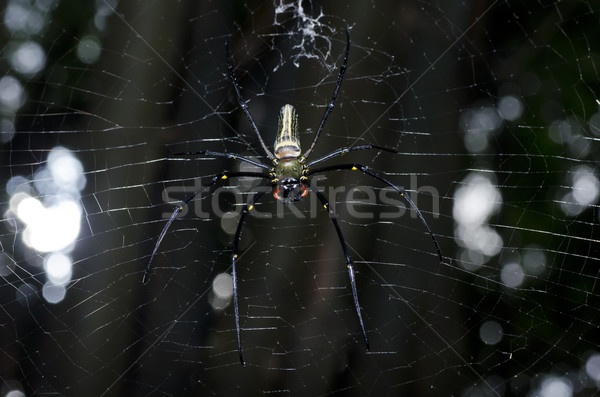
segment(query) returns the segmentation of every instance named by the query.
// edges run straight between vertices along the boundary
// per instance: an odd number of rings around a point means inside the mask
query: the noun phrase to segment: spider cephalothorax
[[[326,121],[335,103],[347,66],[350,43],[349,35],[346,31],[346,49],[332,98],[327,106],[309,149],[302,156],[298,134],[298,116],[293,106],[286,104],[280,110],[278,129],[273,154],[266,146],[242,96],[240,88],[235,78],[227,44],[226,49],[227,71],[234,88],[239,105],[250,123],[266,156],[273,162],[271,166],[250,158],[229,153],[206,151],[179,153],[179,155],[195,155],[219,157],[225,157],[248,163],[265,170],[265,172],[234,172],[224,171],[214,176],[198,190],[186,198],[182,204],[178,205],[162,230],[154,247],[143,276],[144,284],[148,281],[152,262],[158,250],[160,244],[171,224],[187,203],[207,187],[214,185],[217,181],[239,176],[261,178],[270,181],[274,189],[273,196],[287,204],[300,200],[307,195],[309,190],[315,194],[328,212],[339,239],[348,271],[354,304],[364,340],[368,351],[369,345],[358,299],[354,267],[347,245],[337,221],[337,218],[324,194],[311,185],[310,176],[336,170],[346,170],[359,171],[374,178],[390,187],[400,194],[417,214],[434,242],[440,262],[443,258],[438,243],[422,214],[404,190],[376,173],[366,166],[354,163],[331,165],[313,169],[312,166],[351,151],[373,149],[395,153],[395,150],[371,144],[340,148],[315,160],[306,162],[318,139]],[[255,204],[264,194],[259,193],[243,208],[233,242],[233,247],[231,255],[233,287],[233,301],[239,360],[244,365],[240,332],[240,323],[238,302],[236,264],[238,257],[237,253],[243,225],[248,213],[253,209]]]

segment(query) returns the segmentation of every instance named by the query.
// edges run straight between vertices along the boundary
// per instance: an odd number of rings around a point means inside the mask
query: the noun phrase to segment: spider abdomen
[[[278,120],[278,128],[277,135],[274,146],[274,153],[276,158],[281,159],[291,157],[297,158],[300,154],[300,145],[298,133],[298,117],[295,109],[292,105],[286,104],[281,108]]]

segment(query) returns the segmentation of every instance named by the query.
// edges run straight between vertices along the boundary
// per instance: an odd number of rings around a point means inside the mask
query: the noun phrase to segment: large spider
[[[347,66],[350,44],[349,34],[346,30],[346,47],[343,61],[332,97],[326,108],[312,143],[306,152],[300,157],[301,152],[298,131],[297,114],[293,106],[286,104],[280,110],[277,133],[273,154],[265,145],[246,103],[241,94],[241,89],[235,78],[231,62],[228,44],[226,42],[226,58],[228,75],[234,87],[238,102],[254,131],[266,155],[273,164],[269,165],[236,154],[208,151],[179,153],[176,155],[198,155],[214,157],[225,157],[248,163],[265,170],[267,172],[233,172],[225,171],[216,175],[200,189],[188,196],[174,211],[158,237],[143,276],[143,284],[148,282],[152,262],[165,235],[174,220],[188,202],[204,189],[230,177],[254,177],[268,180],[274,189],[273,196],[285,204],[289,204],[300,200],[307,195],[309,190],[315,194],[328,212],[339,239],[344,254],[349,276],[354,304],[367,350],[369,350],[369,344],[362,316],[357,293],[354,266],[349,254],[347,245],[334,214],[325,195],[312,186],[310,176],[336,170],[358,170],[384,183],[399,193],[416,213],[434,242],[440,261],[443,260],[439,244],[420,211],[402,187],[397,186],[379,175],[366,166],[357,163],[339,164],[310,169],[315,165],[331,158],[356,150],[376,149],[396,153],[395,150],[371,144],[337,149],[314,161],[306,162],[315,145],[326,121],[334,106]],[[258,193],[242,210],[233,242],[231,257],[232,265],[233,297],[238,353],[241,364],[245,365],[242,352],[238,303],[238,282],[236,270],[237,253],[243,224],[248,214],[264,193]]]

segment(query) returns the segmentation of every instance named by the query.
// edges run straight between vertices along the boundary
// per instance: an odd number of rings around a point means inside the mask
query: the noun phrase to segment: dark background
[[[102,32],[93,26],[97,4],[70,0],[57,3],[45,30],[35,37],[48,53],[46,70],[22,80],[28,96],[16,120],[17,135],[0,147],[0,187],[14,175],[30,175],[46,161],[47,151],[59,145],[72,149],[86,169],[83,229],[73,253],[74,277],[64,301],[53,306],[38,298],[23,306],[14,296],[20,282],[44,283],[44,271],[30,266],[29,257],[39,255],[24,247],[18,235],[6,228],[0,234],[3,251],[14,257],[18,267],[0,285],[0,378],[8,391],[16,380],[26,395],[257,395],[262,394],[343,395],[523,395],[540,388],[550,376],[568,378],[577,394],[592,395],[598,391],[583,369],[587,358],[598,350],[598,204],[571,218],[559,206],[575,165],[587,165],[597,173],[598,135],[586,123],[597,110],[599,7],[594,1],[398,2],[302,2],[304,14],[318,19],[317,40],[309,44],[297,11],[274,16],[276,2],[156,1],[121,1]],[[307,218],[250,219],[244,230],[239,268],[243,344],[247,366],[242,369],[237,358],[232,307],[214,312],[208,304],[213,276],[228,270],[232,236],[221,230],[219,218],[199,219],[191,215],[176,222],[161,246],[149,285],[141,284],[143,270],[172,205],[162,201],[163,188],[192,185],[194,181],[237,166],[231,159],[180,161],[173,153],[206,149],[262,156],[258,143],[240,109],[225,73],[225,40],[229,40],[238,80],[268,147],[273,141],[278,109],[290,102],[300,111],[300,128],[315,131],[334,86],[345,43],[344,30],[349,29],[352,43],[349,66],[336,106],[314,153],[315,158],[339,147],[370,142],[396,149],[403,154],[355,153],[351,159],[382,171],[396,183],[409,187],[411,175],[417,175],[419,185],[437,188],[438,196],[418,195],[418,203],[440,243],[446,260],[441,264],[420,221],[408,216],[392,221],[352,219],[338,196],[340,223],[357,264],[359,292],[372,352],[366,353],[355,316],[343,256],[326,213],[312,211],[308,200],[297,208]],[[503,206],[489,222],[503,238],[504,248],[476,271],[466,270],[453,222],[454,192],[473,171],[488,173],[502,194]],[[525,106],[522,117],[499,127],[485,152],[468,153],[459,120],[468,109],[494,105],[508,85]],[[502,266],[534,243],[545,256],[547,270],[514,289],[503,285],[499,276]],[[581,155],[549,139],[548,126],[558,118],[578,124],[591,149]],[[73,53],[80,36],[97,33],[103,48],[101,59],[93,65],[82,64]],[[500,323],[505,335],[498,345],[486,346],[479,337],[480,326],[489,319]],[[322,186],[379,185],[368,178],[333,172]],[[299,42],[322,57],[293,62]],[[277,213],[277,204],[267,194],[259,211]],[[532,74],[540,80],[538,90],[527,91]],[[432,213],[432,200],[440,200],[439,218]],[[235,201],[224,195],[220,204],[229,209]],[[6,43],[23,38],[2,31]],[[2,193],[0,205],[8,207],[9,195]],[[313,135],[302,135],[304,146]],[[208,207],[210,193],[201,202]]]

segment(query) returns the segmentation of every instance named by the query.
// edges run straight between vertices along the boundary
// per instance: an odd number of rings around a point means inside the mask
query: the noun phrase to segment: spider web
[[[0,79],[1,152],[0,313],[0,392],[3,396],[38,395],[375,395],[548,396],[599,395],[600,357],[598,338],[599,197],[598,162],[600,156],[599,67],[600,8],[595,0],[501,0],[481,2],[408,1],[359,3],[294,1],[200,2],[8,0],[3,11],[3,73]],[[370,143],[395,149],[397,154],[374,150],[357,151],[331,160],[326,164],[362,163],[407,190],[436,236],[445,259],[441,263],[422,223],[399,196],[374,179],[351,171],[334,171],[312,180],[330,198],[357,269],[358,293],[371,349],[366,351],[353,303],[343,252],[331,221],[314,194],[287,208],[274,199],[264,181],[233,177],[200,194],[172,224],[158,251],[149,284],[141,284],[154,245],[176,203],[221,171],[255,171],[231,159],[175,155],[181,152],[205,150],[239,154],[268,164],[226,75],[225,42],[229,42],[235,73],[251,112],[268,147],[274,140],[279,109],[288,102],[298,110],[303,149],[307,149],[333,91],[344,52],[346,29],[351,40],[348,68],[334,109],[310,158],[314,160],[338,148]],[[246,366],[239,365],[231,292],[231,247],[241,209],[257,192],[267,191],[244,226],[238,261],[241,337]]]

